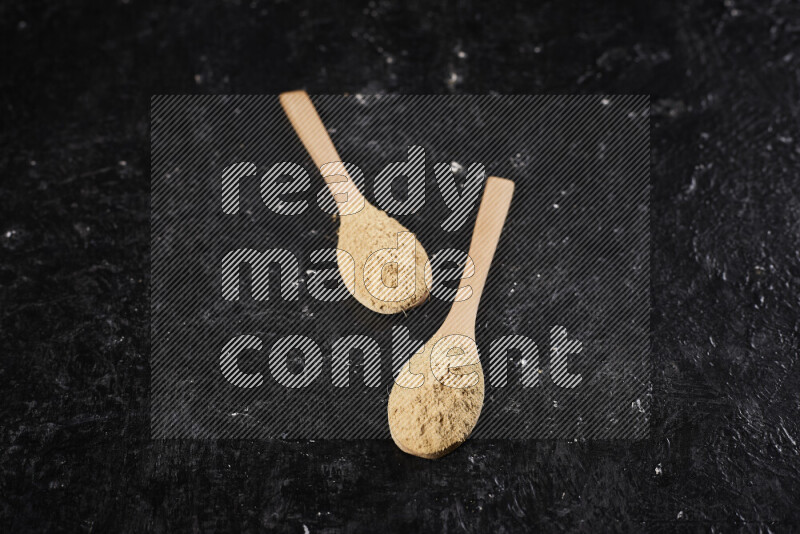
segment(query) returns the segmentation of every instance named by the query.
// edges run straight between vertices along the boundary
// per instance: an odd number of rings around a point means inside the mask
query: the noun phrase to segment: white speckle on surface
[[[540,46],[535,46],[533,50],[534,52],[534,53],[538,54],[541,53],[542,49],[542,47]]]
[[[611,103],[610,99],[606,98],[603,98],[601,101],[601,105],[606,106],[610,104]]]
[[[513,167],[518,168],[526,166],[529,160],[529,158],[521,153],[517,153],[509,159],[509,160]]]
[[[514,294],[516,292],[517,282],[513,282],[512,285],[513,286],[509,289],[508,294],[510,296]]]
[[[554,209],[559,209],[560,206],[558,205],[560,204],[554,203],[553,206]]]
[[[687,189],[687,194],[691,194],[692,193],[696,190],[697,186],[697,184],[696,177],[692,176],[691,182]]]
[[[687,519],[687,517],[685,513],[682,510],[678,512],[677,517],[678,520]]]
[[[201,85],[203,82],[203,76],[200,74],[195,74],[194,76],[194,80],[197,85]]]
[[[656,475],[661,476],[663,473],[662,467],[660,463],[655,467],[655,471],[654,469]]]
[[[83,222],[77,222],[73,224],[73,227],[80,236],[85,239],[91,231],[91,227]]]
[[[785,434],[792,444],[793,446],[797,446],[797,442],[796,441],[782,424],[781,428]]]
[[[451,172],[455,174],[460,172],[463,171],[464,167],[459,163],[455,161],[451,161],[450,166]]]
[[[452,89],[457,84],[461,81],[461,77],[459,75],[455,70],[451,69],[448,78],[445,80],[447,85]]]
[[[304,534],[310,534],[310,531],[308,527],[304,524],[303,525],[303,530]]]

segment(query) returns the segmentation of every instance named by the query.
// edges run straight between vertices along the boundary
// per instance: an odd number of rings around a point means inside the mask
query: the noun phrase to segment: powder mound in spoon
[[[451,374],[465,376],[474,372],[477,376],[477,382],[465,388],[456,388],[443,384],[433,373],[431,366],[431,350],[443,336],[436,336],[427,343],[421,353],[414,355],[401,371],[389,397],[388,418],[392,438],[403,451],[423,458],[436,459],[449,453],[465,441],[472,431],[480,415],[484,397],[484,377],[480,363],[465,366],[457,371],[451,367]],[[404,387],[400,384],[411,385],[423,377],[411,373],[424,373],[424,383],[419,387]],[[439,368],[437,375],[442,376]],[[438,369],[435,362],[433,368]]]
[[[428,298],[430,279],[426,284],[425,265],[428,260],[427,254],[411,232],[383,211],[365,202],[364,208],[358,213],[340,217],[338,249],[345,251],[354,259],[352,263],[339,258],[339,267],[348,288],[357,300],[367,307],[380,313],[391,314],[409,309],[425,302]],[[349,270],[355,267],[355,277]],[[367,265],[374,253],[379,255],[372,258],[371,263]],[[378,269],[369,267],[378,265]]]

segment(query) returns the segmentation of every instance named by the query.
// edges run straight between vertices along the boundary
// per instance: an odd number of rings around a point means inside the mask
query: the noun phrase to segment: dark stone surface
[[[442,531],[597,530],[789,531],[799,523],[800,370],[796,364],[800,335],[800,131],[800,6],[790,1],[589,2],[393,3],[211,2],[164,6],[131,0],[127,2],[5,2],[0,9],[3,68],[0,78],[0,334],[2,401],[0,520],[4,531],[246,531],[427,530]],[[653,374],[651,438],[640,442],[471,442],[439,462],[423,462],[400,453],[391,442],[152,442],[148,436],[148,193],[148,102],[153,93],[274,93],[301,86],[313,92],[488,93],[652,93],[652,342]]]

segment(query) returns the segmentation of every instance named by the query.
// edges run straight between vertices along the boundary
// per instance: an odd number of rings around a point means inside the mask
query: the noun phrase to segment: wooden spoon
[[[398,374],[389,397],[388,418],[392,438],[399,448],[407,453],[424,458],[433,459],[446,455],[466,440],[476,424],[482,408],[484,395],[484,375],[474,340],[476,319],[480,298],[513,195],[514,182],[491,176],[487,181],[478,213],[469,253],[474,265],[467,264],[453,306],[441,327],[419,352],[411,357]]]
[[[427,299],[432,280],[425,277],[425,266],[429,258],[415,235],[393,218],[367,201],[345,169],[324,125],[305,90],[282,93],[279,100],[294,129],[314,162],[319,168],[336,202],[340,218],[337,251],[337,263],[344,282],[350,292],[358,301],[371,310],[385,314],[397,313],[421,304]]]

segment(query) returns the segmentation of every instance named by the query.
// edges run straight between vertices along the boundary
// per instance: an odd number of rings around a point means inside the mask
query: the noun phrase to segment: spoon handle
[[[293,91],[284,93],[279,96],[280,102],[295,131],[315,164],[319,169],[337,203],[338,208],[341,215],[356,213],[364,207],[364,198],[358,188],[341,163],[341,159],[329,135],[308,94],[304,91]]]
[[[477,314],[478,305],[482,294],[494,254],[501,235],[514,192],[514,181],[497,177],[489,177],[486,183],[478,213],[468,254],[474,263],[474,273],[471,277],[462,279],[459,288],[467,286],[472,287],[472,295],[466,300],[454,303],[450,315],[457,319],[473,325]],[[467,268],[464,274],[469,274]]]

